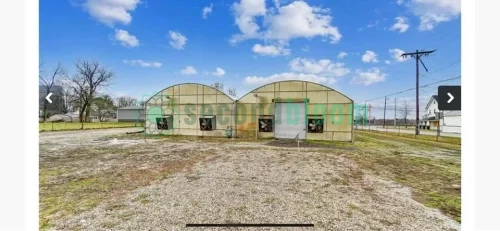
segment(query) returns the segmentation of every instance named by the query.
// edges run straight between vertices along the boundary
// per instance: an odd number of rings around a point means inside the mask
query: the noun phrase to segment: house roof
[[[426,106],[426,109],[428,109],[430,105],[433,100],[436,100],[436,102],[440,102],[438,100],[438,95],[432,95],[428,102]]]
[[[426,118],[422,119],[422,121],[437,121],[437,120],[435,116],[433,116]]]
[[[145,108],[142,106],[126,106],[128,107],[124,107],[117,109],[120,110],[140,110]]]

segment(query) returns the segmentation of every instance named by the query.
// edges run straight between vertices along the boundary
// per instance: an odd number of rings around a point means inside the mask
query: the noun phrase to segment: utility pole
[[[371,112],[371,106],[372,108],[371,104],[369,104],[368,113],[368,128],[369,126],[368,130],[370,130],[371,120],[370,122]]]
[[[394,129],[396,126],[396,118],[397,120],[396,113],[396,98],[394,98]]]
[[[386,119],[386,108],[387,98],[385,95],[384,106],[384,113],[383,124],[383,128],[385,128],[386,121],[385,117]]]
[[[365,101],[364,107],[363,122],[363,128],[364,130],[365,122],[366,118],[365,118],[367,115],[367,106]],[[369,117],[368,118],[369,120]]]
[[[409,56],[415,58],[416,62],[416,121],[415,136],[419,135],[419,62],[421,63],[427,72],[428,72],[428,70],[425,65],[421,60],[422,55],[423,56],[427,56],[435,51],[436,50],[428,51],[423,51],[425,50],[420,51],[416,50],[416,52],[401,54],[403,55],[400,56],[405,58]]]

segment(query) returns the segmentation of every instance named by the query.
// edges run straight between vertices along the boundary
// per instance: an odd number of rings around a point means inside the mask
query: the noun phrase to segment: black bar
[[[243,223],[239,224],[186,224],[186,227],[314,227],[314,224],[254,224]]]

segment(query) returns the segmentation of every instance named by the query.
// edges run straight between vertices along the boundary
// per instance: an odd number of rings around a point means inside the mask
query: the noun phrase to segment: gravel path
[[[201,150],[210,148],[215,150],[215,155],[185,171],[175,173],[167,178],[148,186],[139,188],[115,200],[112,207],[102,204],[91,210],[56,222],[54,230],[82,229],[87,230],[205,230],[200,228],[184,228],[187,223],[313,223],[315,228],[250,228],[254,230],[457,230],[461,225],[437,211],[426,207],[412,199],[410,190],[397,184],[366,174],[354,163],[341,155],[334,155],[309,149],[301,149],[300,153],[294,148],[270,147],[260,143],[248,144],[229,143],[218,144],[196,141],[186,143],[176,143],[176,145],[187,145]],[[92,140],[134,129],[108,129],[82,132],[66,132],[40,133],[40,143],[47,148],[56,145],[63,145],[55,148],[71,146],[86,146]],[[157,145],[137,142],[130,141],[129,145]],[[230,228],[211,228],[206,230],[227,230]],[[249,228],[232,228],[230,230],[248,230]]]

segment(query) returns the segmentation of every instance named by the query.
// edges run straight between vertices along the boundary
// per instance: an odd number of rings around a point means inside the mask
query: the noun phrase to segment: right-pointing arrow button
[[[452,102],[454,98],[452,94],[448,92],[447,95],[450,97],[448,101],[446,102],[448,103]]]
[[[436,97],[438,102],[438,110],[443,111],[460,111],[461,109],[461,86],[439,86],[438,89],[438,96]]]

